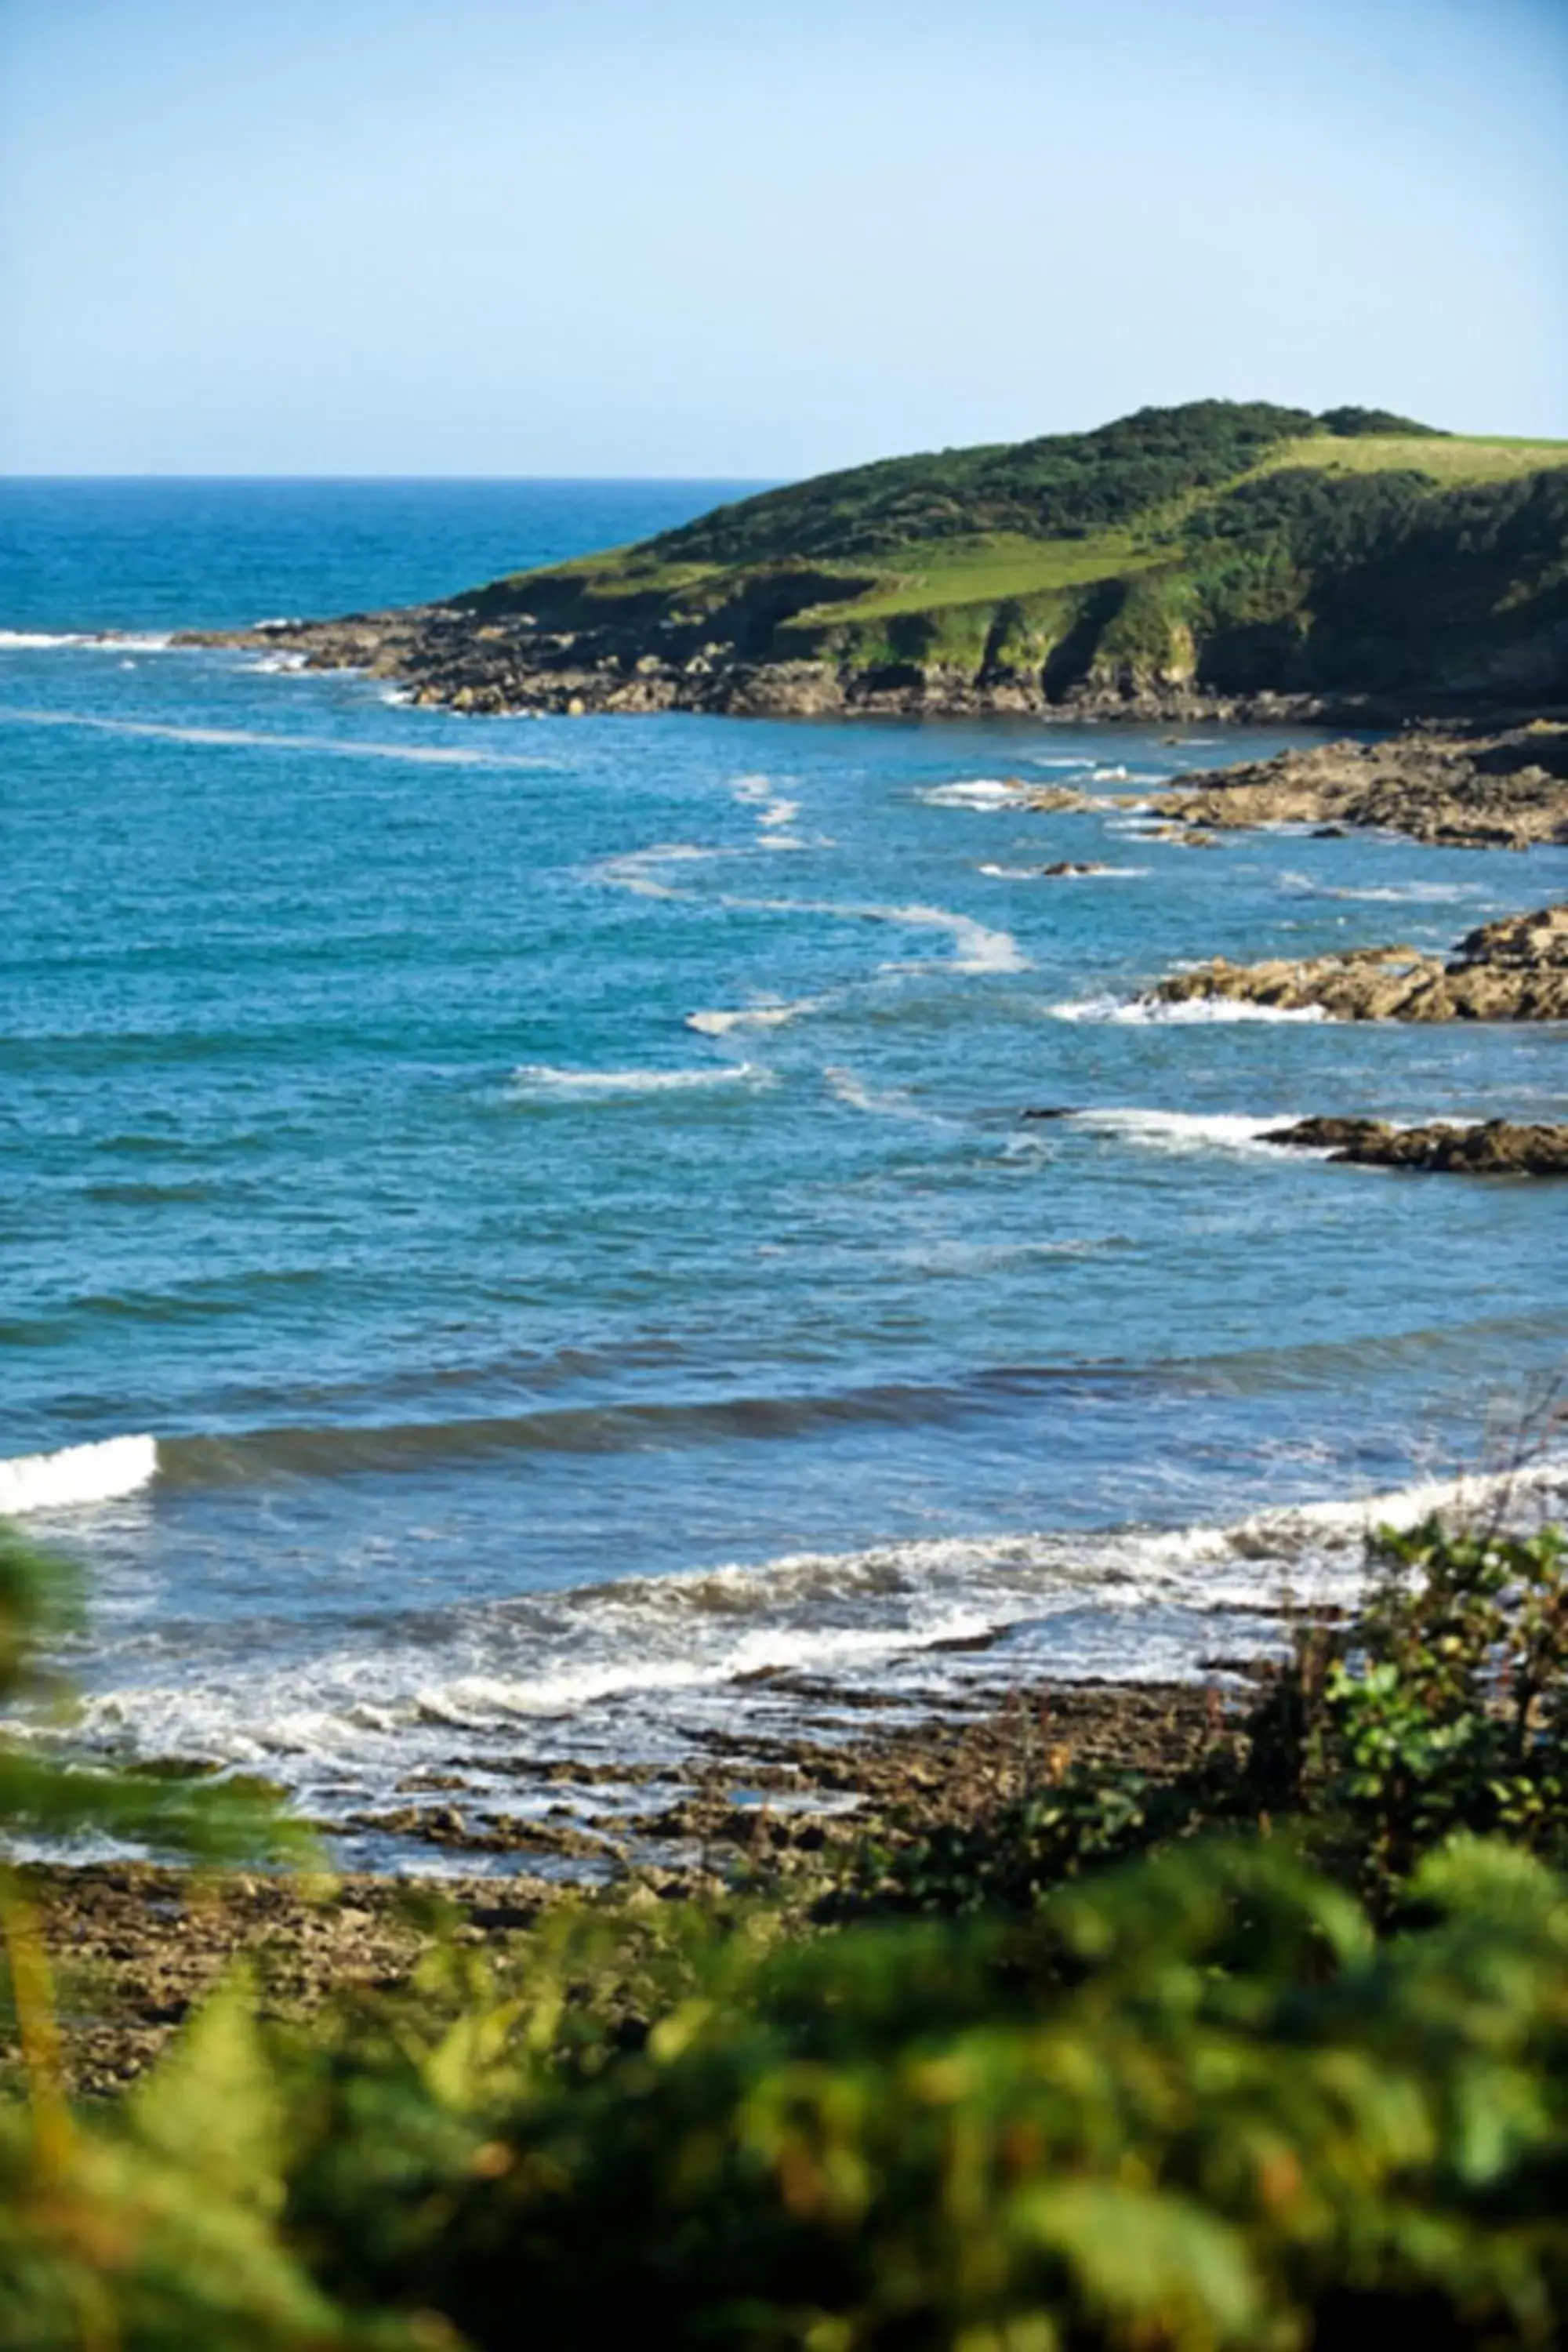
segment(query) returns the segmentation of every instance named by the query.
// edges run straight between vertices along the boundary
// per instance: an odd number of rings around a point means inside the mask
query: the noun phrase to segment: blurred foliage
[[[54,1663],[60,1643],[83,1626],[79,1584],[68,1563],[31,1542],[0,1520],[0,1862],[18,1836],[66,1838],[94,1832],[142,1847],[216,1862],[264,1858],[301,1861],[312,1851],[310,1839],[256,1783],[208,1781],[128,1766],[117,1769],[84,1760],[68,1750],[68,1690]]]
[[[1447,1531],[1436,1524],[1376,1544],[1368,1604],[1352,1622],[1304,1618],[1289,1661],[1241,1726],[1219,1725],[1201,1763],[1166,1784],[1064,1769],[952,1843],[868,1857],[808,1932],[760,1891],[685,1906],[647,1891],[566,1901],[489,1955],[446,1943],[397,1990],[344,1995],[311,2023],[258,2023],[245,1979],[232,1981],[128,2099],[46,2133],[41,2106],[0,2108],[0,2344],[40,2347],[458,2347],[486,2352],[570,2352],[597,2345],[812,2352],[1332,2352],[1553,2346],[1568,2306],[1568,1884],[1547,1857],[1561,1854],[1568,1557],[1560,1537]]]

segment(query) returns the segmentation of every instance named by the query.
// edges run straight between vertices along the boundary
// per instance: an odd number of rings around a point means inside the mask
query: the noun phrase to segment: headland
[[[1088,433],[883,460],[735,502],[647,541],[465,589],[432,605],[195,635],[186,641],[252,646],[395,679],[412,702],[479,714],[698,711],[745,716],[1011,715],[1393,724],[1408,716],[1535,711],[1568,703],[1568,445],[1451,436],[1376,410],[1345,407],[1320,414],[1263,403],[1206,401],[1139,413]]]

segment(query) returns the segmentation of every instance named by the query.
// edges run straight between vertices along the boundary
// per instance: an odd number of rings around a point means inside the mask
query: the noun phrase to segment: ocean
[[[405,706],[383,682],[167,643],[173,630],[406,602],[668,526],[745,487],[715,483],[89,483],[0,485],[0,817],[9,917],[0,951],[0,1506],[86,1566],[93,1620],[69,1663],[86,1697],[79,1735],[106,1753],[204,1759],[266,1772],[322,1820],[345,1824],[432,1772],[517,1811],[524,1761],[679,1759],[719,1735],[837,1737],[865,1717],[986,1701],[1042,1675],[1215,1674],[1272,1639],[1280,1596],[1346,1586],[1370,1517],[1418,1513],[1456,1471],[1488,1465],[1565,1360],[1564,1194],[1547,1183],[1425,1180],[1270,1150],[1261,1130],[1308,1112],[1568,1118],[1568,1042],[1559,1028],[1348,1028],[1304,1019],[1151,1017],[1139,993],[1182,962],[1399,940],[1435,947],[1498,913],[1568,896],[1568,849],[1481,854],[1278,830],[1199,851],[1153,838],[1146,801],[1169,776],[1303,740],[1294,732],[1021,722],[471,719]],[[1108,805],[1054,815],[1022,810],[1007,779],[1084,786]],[[344,1827],[348,1859],[406,1862],[417,1841]],[[1562,1459],[1535,1474],[1549,1502],[1568,1500]],[[1047,878],[1058,859],[1099,861],[1099,875]]]

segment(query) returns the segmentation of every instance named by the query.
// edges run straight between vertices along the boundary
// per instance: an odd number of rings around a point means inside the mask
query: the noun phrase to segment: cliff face
[[[1568,445],[1520,446],[1443,436],[1371,412],[1339,410],[1321,419],[1261,404],[1202,403],[1131,417],[1093,434],[886,462],[744,500],[639,546],[491,583],[437,607],[273,634],[319,662],[353,660],[407,680],[415,698],[473,709],[1042,710],[1062,706],[1150,712],[1339,705],[1358,697],[1405,707],[1568,700]]]

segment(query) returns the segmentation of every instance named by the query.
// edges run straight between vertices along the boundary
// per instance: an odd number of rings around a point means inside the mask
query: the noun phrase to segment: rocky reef
[[[1158,984],[1149,1002],[1169,1004],[1226,999],[1285,1012],[1319,1012],[1332,1019],[1351,1021],[1568,1021],[1568,901],[1489,923],[1466,935],[1448,961],[1404,945],[1371,947],[1298,961],[1280,959],[1240,965],[1220,957],[1194,971],[1173,975]]]
[[[1422,843],[1452,847],[1522,849],[1544,843],[1568,844],[1568,720],[1541,719],[1501,730],[1411,728],[1382,742],[1337,741],[1177,781],[1153,805],[1177,826],[1225,830],[1288,823],[1337,830],[1373,828],[1396,831]]]
[[[1482,1175],[1568,1176],[1568,1124],[1516,1124],[1500,1118],[1468,1124],[1442,1121],[1405,1128],[1369,1117],[1313,1117],[1266,1133],[1260,1139],[1276,1146],[1324,1150],[1335,1161],[1436,1172]]]

